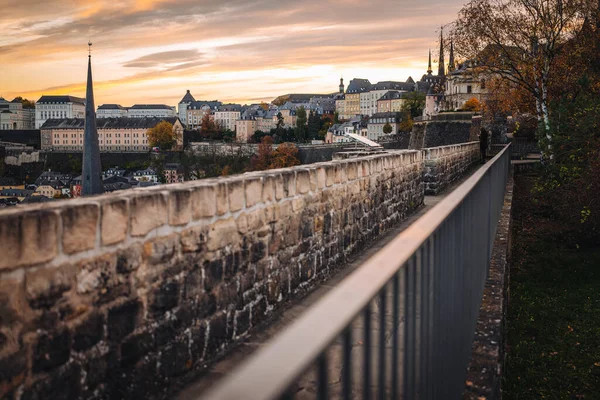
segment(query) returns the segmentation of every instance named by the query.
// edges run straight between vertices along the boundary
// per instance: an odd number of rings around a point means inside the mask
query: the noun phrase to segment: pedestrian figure
[[[481,162],[482,164],[486,162],[486,155],[488,144],[488,133],[485,128],[481,128],[480,134],[479,136],[480,144],[481,158]]]

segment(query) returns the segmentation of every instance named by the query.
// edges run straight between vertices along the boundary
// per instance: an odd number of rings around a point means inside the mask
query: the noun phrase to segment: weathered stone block
[[[134,365],[148,353],[154,350],[154,341],[151,334],[148,332],[142,332],[133,335],[124,341],[121,345],[121,365],[126,367]]]
[[[28,360],[26,347],[22,347],[18,351],[0,358],[0,383],[0,397],[10,399],[11,397],[6,395],[17,388],[24,381],[27,374]]]
[[[181,375],[191,368],[192,362],[189,352],[188,336],[183,336],[178,338],[173,344],[161,351],[160,358],[160,371],[161,375],[170,378]]]
[[[227,184],[229,204],[229,209],[231,212],[235,212],[239,211],[245,207],[244,181],[238,178],[238,179],[230,181]]]
[[[108,318],[107,322],[108,332],[108,339],[113,342],[119,343],[126,336],[134,330],[137,324],[138,315],[141,308],[139,301],[135,300],[130,300],[113,307],[108,310]]]
[[[28,301],[32,308],[50,308],[62,297],[63,293],[70,290],[75,277],[75,269],[71,264],[54,268],[44,268],[31,272],[26,273],[25,278],[25,289]]]
[[[274,175],[275,193],[275,199],[279,201],[285,197],[284,186],[283,176],[280,174],[276,174],[278,175]]]
[[[192,217],[191,198],[192,192],[188,189],[184,189],[182,190],[178,190],[170,191],[169,196],[169,224],[175,226],[180,226],[185,225],[190,222]]]
[[[6,213],[0,216],[0,255],[0,270],[16,268],[20,266],[40,264],[51,260],[57,255],[57,239],[58,215],[55,211],[47,210],[34,210],[28,211]]]
[[[227,342],[228,337],[227,334],[227,314],[224,312],[219,312],[212,317],[208,322],[209,325],[208,334],[209,335],[206,350],[206,358],[210,357],[217,353]]]
[[[41,334],[38,339],[33,352],[32,371],[36,373],[48,371],[67,362],[69,359],[71,348],[71,336],[68,330],[64,329],[61,331],[56,331],[46,334]]]
[[[174,234],[167,237],[163,237],[152,240],[145,243],[143,252],[144,258],[148,263],[153,264],[165,263],[173,259],[174,254],[176,253],[179,240],[179,235]]]
[[[263,191],[263,183],[262,178],[252,178],[244,180],[246,203],[246,207],[252,207],[262,201]]]
[[[263,178],[262,203],[267,203],[275,201],[276,197],[275,196],[275,175],[268,175]]]
[[[194,252],[198,252],[202,250],[206,244],[207,240],[208,227],[204,226],[191,228],[182,232],[180,238],[181,248],[184,253]]]
[[[126,239],[129,222],[129,208],[127,199],[122,198],[104,202],[103,201],[102,208],[101,233],[102,245],[110,245],[122,242]]]
[[[167,203],[163,193],[158,192],[150,192],[133,197],[130,204],[131,212],[131,236],[144,236],[155,229],[166,224],[167,220]]]
[[[205,185],[192,188],[191,199],[191,203],[192,215],[194,219],[207,218],[214,217],[217,213],[217,202],[215,185]],[[225,211],[219,214],[223,214]]]
[[[94,248],[96,243],[96,234],[99,215],[99,208],[97,204],[85,204],[80,206],[66,207],[61,210],[61,214],[63,227],[63,234],[62,238],[63,252],[67,254],[72,254]]]
[[[165,312],[174,308],[179,304],[179,300],[180,286],[178,282],[172,281],[167,281],[162,283],[157,287],[153,289],[150,302],[150,308],[154,316],[158,317],[164,314]]]
[[[125,274],[135,270],[139,267],[142,261],[143,248],[141,244],[137,244],[132,246],[131,246],[126,250],[122,250],[117,253],[117,260],[116,269],[117,273],[121,274]]]
[[[209,291],[213,288],[217,286],[223,279],[223,261],[219,258],[210,261],[206,261],[204,265],[204,284],[205,290]]]
[[[234,335],[236,338],[245,333],[249,330],[250,326],[250,309],[249,307],[244,310],[238,311],[235,312],[234,331]]]
[[[296,192],[300,194],[305,194],[309,192],[311,188],[310,181],[310,174],[308,170],[300,170],[296,171]]]
[[[76,399],[80,398],[81,390],[81,370],[80,366],[74,363],[69,363],[49,374],[48,376],[37,381],[24,392],[20,400],[65,399]]]
[[[86,350],[93,346],[101,340],[102,340],[104,332],[104,316],[99,312],[92,312],[83,318],[78,325],[73,328],[73,349],[78,352]]]
[[[208,233],[207,247],[209,251],[214,251],[222,248],[232,243],[237,243],[239,240],[239,235],[237,226],[233,217],[225,220],[220,220],[212,224]]]
[[[226,214],[229,210],[228,191],[227,183],[223,182],[216,185],[216,205],[217,215],[222,215]]]
[[[296,195],[296,180],[295,173],[292,169],[291,171],[286,171],[281,174],[283,181],[283,189],[284,197],[292,197]]]

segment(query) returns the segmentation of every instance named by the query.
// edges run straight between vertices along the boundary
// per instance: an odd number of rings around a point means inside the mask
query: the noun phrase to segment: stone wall
[[[358,147],[359,148],[364,146],[351,143],[343,144],[323,144],[317,145],[305,144],[295,145],[299,148],[298,157],[302,165],[331,161],[334,155],[338,152],[342,151],[346,148]],[[252,156],[258,153],[258,144],[244,143],[224,143],[202,142],[194,142],[190,144],[190,148],[197,152],[210,155],[214,154],[226,156]],[[272,147],[276,148],[277,144]]]
[[[204,365],[284,303],[311,287],[369,242],[405,218],[423,202],[423,153],[408,151],[223,178],[126,191],[108,195],[22,207],[0,213],[0,393],[0,398],[41,399],[169,398],[168,389]]]
[[[421,122],[415,122],[411,133],[409,149],[420,149],[458,144],[476,140],[481,124],[481,118],[470,113],[458,112],[456,113],[447,113],[436,115],[433,119]]]
[[[466,171],[476,163],[481,160],[481,156],[479,146],[479,142],[469,142],[471,143],[425,149],[423,150],[424,168],[424,174],[423,179],[425,186],[425,195],[437,195],[454,182],[464,175]]]

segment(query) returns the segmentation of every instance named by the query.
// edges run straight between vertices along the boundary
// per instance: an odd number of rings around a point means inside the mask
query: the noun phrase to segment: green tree
[[[339,124],[340,123],[339,114],[336,110],[334,114],[334,119],[333,123],[335,124]]]
[[[388,122],[383,126],[383,132],[384,134],[388,134],[392,133],[393,129],[392,125]]]
[[[403,97],[404,101],[402,105],[402,111],[408,112],[412,118],[420,117],[423,113],[423,110],[425,106],[425,99],[426,97],[424,93],[417,91],[403,93]]]
[[[306,142],[307,138],[307,114],[305,108],[301,105],[296,111],[297,118],[295,134],[297,141],[301,143]]]
[[[281,137],[283,136],[284,127],[285,123],[284,118],[281,112],[278,112],[277,117],[276,130],[276,134]]]
[[[321,119],[319,115],[315,112],[312,109],[309,114],[308,121],[308,128],[307,126],[308,133],[308,137],[310,140],[314,140],[318,139],[319,135],[319,131],[321,123]]]
[[[173,131],[173,125],[166,121],[162,121],[154,127],[147,130],[148,141],[151,147],[158,147],[162,150],[169,150],[173,148],[176,143],[176,139],[175,135]]]
[[[35,101],[32,101],[22,97],[23,96],[18,96],[13,100],[16,100],[22,103],[23,108],[35,108]]]

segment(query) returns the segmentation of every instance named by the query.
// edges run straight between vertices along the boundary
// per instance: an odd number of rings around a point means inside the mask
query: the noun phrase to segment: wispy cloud
[[[244,101],[274,96],[288,91],[333,92],[342,73],[348,79],[359,73],[372,80],[405,79],[409,74],[418,78],[425,68],[427,49],[435,46],[436,30],[439,25],[451,21],[462,4],[461,0],[440,1],[424,0],[417,2],[402,0],[306,0],[302,2],[284,2],[280,0],[124,0],[109,2],[104,0],[4,0],[0,25],[3,35],[0,39],[1,91],[5,96],[25,95],[32,97],[50,93],[83,94],[88,37],[92,40],[97,103],[112,102],[128,104],[162,96],[166,103],[175,104],[189,88],[199,97]]]

